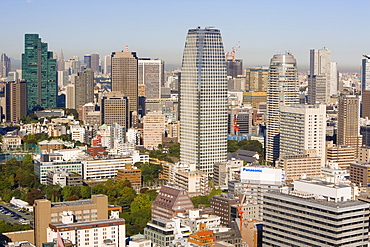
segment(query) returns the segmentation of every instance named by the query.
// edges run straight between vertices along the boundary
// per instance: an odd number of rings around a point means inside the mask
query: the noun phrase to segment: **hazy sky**
[[[213,26],[221,30],[226,52],[240,41],[240,47],[236,57],[244,59],[244,67],[267,65],[274,53],[289,51],[296,57],[299,70],[308,69],[310,49],[328,47],[332,52],[332,61],[336,61],[341,71],[359,71],[362,55],[370,53],[370,22],[369,18],[370,0],[345,1],[341,0],[233,0],[151,0],[25,0],[0,0],[0,8],[2,15],[0,43],[0,53],[4,52],[12,58],[19,59],[24,49],[24,33],[38,33],[44,42],[49,43],[49,50],[59,52],[62,48],[66,60],[77,54],[82,60],[84,54],[97,52],[102,57],[124,49],[127,44],[130,51],[136,51],[139,57],[162,58],[166,64],[180,66],[187,30],[199,26]]]

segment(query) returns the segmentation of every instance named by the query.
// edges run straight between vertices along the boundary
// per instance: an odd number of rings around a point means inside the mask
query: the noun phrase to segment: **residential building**
[[[130,112],[138,110],[138,59],[135,52],[113,52],[112,55],[112,76],[111,74],[112,80],[112,91],[119,91],[128,98],[129,105],[128,110]]]
[[[322,157],[322,167],[325,163],[326,147],[326,105],[311,105],[295,104],[290,106],[280,106],[280,152],[279,150],[280,156],[293,155],[301,154],[305,150],[312,149],[316,150],[316,155]]]
[[[47,229],[49,226],[49,224],[55,224],[61,221],[64,213],[69,212],[74,215],[77,222],[84,222],[100,220],[108,220],[108,197],[105,195],[92,195],[91,200],[84,200],[61,202],[52,202],[46,199],[35,200],[34,207],[34,223],[35,243],[37,247],[41,247],[43,243],[47,243]]]
[[[175,216],[180,213],[185,213],[195,208],[186,190],[165,185],[166,186],[162,186],[156,198],[152,204],[152,219],[163,218],[167,219],[171,219]]]
[[[56,108],[57,90],[57,61],[53,57],[53,52],[48,51],[48,44],[41,41],[38,34],[25,34],[25,51],[22,55],[22,78],[27,79],[27,99],[28,111],[34,111],[41,107],[42,108]]]
[[[157,99],[161,98],[161,87],[164,86],[164,61],[157,59],[143,58],[138,59],[138,84],[145,84],[145,95],[140,96],[146,96],[147,99]]]
[[[142,122],[143,122],[144,135],[143,137],[144,147],[147,149],[156,149],[160,143],[162,146],[165,129],[165,116],[160,112],[148,112],[143,118]]]
[[[101,123],[108,125],[113,125],[111,124],[116,123],[128,129],[129,117],[129,99],[120,92],[118,91],[113,91],[108,93],[103,96],[101,103]]]
[[[359,152],[358,161],[361,163],[366,162],[370,162],[370,146],[363,146],[359,148]]]
[[[330,79],[331,71],[331,51],[326,48],[322,49],[310,49],[310,73],[308,79],[308,103],[311,104],[321,103],[324,104],[329,103],[330,96],[330,92],[331,78]]]
[[[188,238],[191,233],[190,227],[181,225],[180,220],[181,219],[154,218],[151,222],[148,222],[146,227],[144,228],[144,232],[145,238],[152,241],[153,246],[157,247],[161,247],[170,246],[175,239],[182,238]]]
[[[269,71],[268,67],[253,67],[245,70],[246,74],[246,86],[245,90],[249,91],[262,92],[267,92],[268,76]]]
[[[180,89],[180,116],[181,120],[180,137],[181,148],[180,155],[180,161],[184,163],[196,164],[197,169],[212,174],[214,162],[226,162],[227,144],[226,138],[227,134],[227,85],[225,55],[222,42],[220,30],[211,28],[207,28],[203,29],[199,27],[197,29],[189,29],[183,55]]]
[[[2,139],[1,150],[3,151],[10,150],[14,150],[21,147],[22,143],[21,142],[21,137],[17,135],[11,134],[7,134],[3,136],[2,135]]]
[[[266,132],[266,160],[269,162],[273,162],[278,159],[280,147],[280,123],[281,119],[280,112],[280,107],[282,106],[299,103],[299,87],[296,60],[290,53],[284,54],[274,55],[270,62],[268,86],[267,87],[267,109]]]
[[[97,220],[86,222],[74,222],[70,219],[66,220],[62,218],[62,223],[51,223],[47,229],[48,242],[58,239],[58,234],[63,239],[70,240],[74,246],[83,247],[99,246],[103,247],[120,246],[125,246],[126,236],[125,232],[126,228],[124,219],[115,218],[113,219]],[[68,212],[65,212],[64,218],[71,218],[73,219],[73,215],[69,215]]]
[[[302,176],[309,178],[317,177],[321,176],[322,164],[322,157],[318,156],[316,150],[303,150],[303,154],[289,155],[284,155],[279,158],[277,162],[277,166],[283,170],[285,175],[285,179],[289,180],[291,179],[293,180],[302,178]]]
[[[75,78],[75,105],[74,109],[78,109],[79,107],[84,105],[88,103],[94,102],[94,71],[91,69],[85,69],[84,71],[80,72],[78,72],[76,77]]]
[[[359,116],[360,118],[359,110],[360,112],[359,98],[354,95],[344,95],[339,98],[338,113],[338,121],[337,144],[340,145],[352,146],[355,150],[355,156],[357,159],[358,155],[359,148],[361,145],[361,137],[359,134]]]
[[[210,191],[208,178],[208,174],[205,172],[200,171],[195,169],[195,164],[191,164],[190,163],[189,168],[179,169],[175,172],[173,181],[171,181],[174,185],[176,187],[186,190],[189,194],[189,196],[193,196],[208,195]]]

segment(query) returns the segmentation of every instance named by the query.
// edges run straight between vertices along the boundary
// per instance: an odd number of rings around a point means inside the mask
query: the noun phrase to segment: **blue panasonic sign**
[[[262,172],[262,169],[255,169],[243,168],[243,171],[252,172]]]

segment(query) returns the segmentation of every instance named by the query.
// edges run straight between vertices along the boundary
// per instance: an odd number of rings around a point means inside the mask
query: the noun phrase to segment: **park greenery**
[[[143,189],[138,193],[133,189],[129,181],[117,181],[110,179],[105,182],[90,186],[66,186],[62,187],[58,185],[43,185],[39,183],[39,179],[34,173],[34,168],[33,161],[30,155],[26,155],[23,161],[19,161],[12,159],[0,166],[0,191],[1,199],[5,202],[9,202],[12,197],[18,198],[27,201],[31,206],[35,200],[45,198],[53,202],[70,201],[91,198],[91,194],[103,194],[107,195],[109,204],[122,206],[122,212],[121,216],[126,220],[127,232],[128,235],[133,235],[138,233],[142,233],[146,224],[151,218],[151,204],[158,194],[155,190]],[[142,170],[144,181],[152,181],[157,178],[161,170],[161,166],[157,164],[142,164],[137,164]],[[16,226],[12,227],[8,227],[9,223],[0,222],[0,233],[3,228],[10,229],[27,229]]]

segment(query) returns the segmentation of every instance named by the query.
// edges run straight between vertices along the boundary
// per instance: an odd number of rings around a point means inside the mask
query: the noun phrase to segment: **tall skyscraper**
[[[7,122],[19,122],[20,118],[23,116],[27,115],[27,94],[26,81],[24,80],[16,80],[18,81],[11,82],[7,82],[5,85],[5,97],[6,103],[5,118]]]
[[[359,98],[355,95],[345,95],[340,98],[339,97],[338,116],[338,121],[337,144],[342,145],[350,146],[355,149],[355,157],[359,156],[358,155],[359,148],[362,142],[359,133],[359,115],[360,117],[359,110],[360,110],[359,103]]]
[[[339,75],[337,67],[337,63],[335,62],[331,62],[330,75],[330,95],[337,95],[340,90],[339,83]]]
[[[283,54],[274,55],[270,62],[268,86],[267,87],[267,120],[266,125],[267,125],[266,148],[266,161],[273,162],[279,158],[280,138],[280,107],[285,105],[298,104],[299,102],[299,86],[296,59],[289,53],[282,55]]]
[[[284,106],[280,106],[280,121],[281,125],[280,132],[280,157],[284,155],[295,155],[300,154],[305,150],[312,149],[316,150],[316,154],[321,157],[321,165],[325,166],[326,148],[326,109],[325,105],[310,105],[296,104],[298,105]]]
[[[180,114],[181,118],[180,139],[181,146],[180,157],[181,162],[195,164],[199,170],[213,174],[213,166],[215,162],[226,162],[227,144],[226,138],[227,134],[227,81],[225,55],[220,30],[211,28],[203,29],[199,28],[189,30],[186,41],[183,55],[180,90]]]
[[[94,73],[92,69],[86,69],[82,72],[78,72],[76,77],[75,78],[75,109],[78,109],[79,106],[82,106],[88,103],[90,103],[94,102]]]
[[[310,73],[308,79],[308,104],[323,103],[328,103],[330,98],[330,87],[331,81],[330,77],[331,73],[331,51],[326,48],[322,49],[310,49]]]
[[[159,59],[144,59],[140,58],[138,61],[138,84],[144,84],[146,90],[145,94],[148,99],[157,99],[161,98],[161,88],[164,84],[164,62]]]
[[[11,66],[11,61],[9,57],[7,57],[5,53],[2,53],[1,55],[0,74],[0,78],[7,77],[8,77],[8,73],[10,72]]]
[[[361,78],[362,92],[369,91],[370,91],[370,57],[367,55],[363,55],[361,70]]]
[[[129,112],[137,111],[138,107],[138,72],[138,59],[135,52],[113,52],[112,57],[112,91],[121,91],[124,95],[128,97],[129,103]]]
[[[109,75],[111,74],[111,57],[110,55],[106,55],[105,57],[104,55],[104,74]]]
[[[64,71],[65,69],[65,64],[63,50],[61,50],[60,55],[57,62],[57,67],[58,71]]]
[[[48,51],[48,44],[41,41],[38,34],[25,34],[25,51],[22,55],[22,78],[27,79],[27,101],[28,111],[33,111],[39,108],[56,108],[57,90],[57,63],[56,59],[53,59],[53,52]]]

